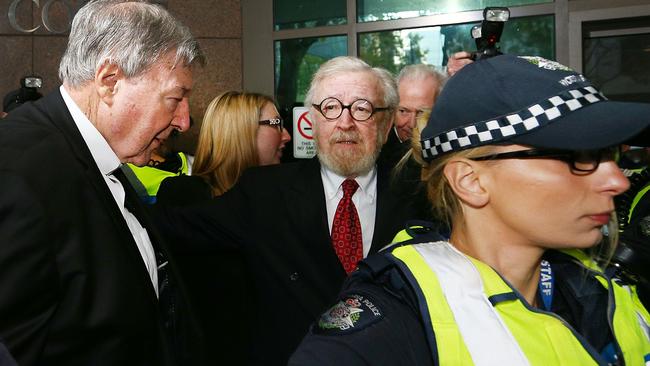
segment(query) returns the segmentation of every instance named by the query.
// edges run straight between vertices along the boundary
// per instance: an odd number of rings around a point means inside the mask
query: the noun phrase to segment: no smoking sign
[[[314,156],[316,152],[315,149],[315,145],[313,139],[313,129],[312,122],[309,115],[309,109],[305,107],[294,107],[293,112],[293,153],[295,158],[310,158]]]

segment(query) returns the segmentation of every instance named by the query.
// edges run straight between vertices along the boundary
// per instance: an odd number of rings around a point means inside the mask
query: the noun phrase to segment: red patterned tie
[[[344,195],[339,203],[333,220],[331,237],[333,246],[345,270],[348,274],[354,270],[357,264],[363,257],[363,249],[361,227],[356,207],[352,201],[352,197],[359,186],[355,180],[351,179],[346,179],[342,185]]]

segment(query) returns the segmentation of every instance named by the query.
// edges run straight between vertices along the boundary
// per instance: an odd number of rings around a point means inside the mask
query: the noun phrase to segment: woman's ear
[[[123,78],[123,73],[117,65],[108,61],[107,61],[98,67],[95,77],[95,84],[99,98],[107,105],[112,105],[114,97],[118,89],[118,81]]]
[[[461,201],[470,206],[476,208],[484,207],[489,201],[489,193],[481,183],[481,168],[480,163],[464,158],[457,158],[449,161],[445,166],[443,172],[451,188]]]

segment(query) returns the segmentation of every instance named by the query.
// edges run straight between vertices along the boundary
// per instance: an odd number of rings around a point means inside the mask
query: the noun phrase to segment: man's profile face
[[[376,111],[367,121],[357,121],[352,118],[349,109],[344,109],[340,117],[334,120],[328,120],[315,108],[311,106],[311,114],[314,120],[314,138],[317,144],[318,156],[323,164],[338,174],[347,177],[353,177],[364,174],[371,170],[374,165],[389,127],[389,123],[381,123],[387,118],[386,114],[391,111]],[[364,99],[370,102],[375,109],[385,107],[381,93],[380,81],[372,74],[368,72],[342,72],[322,80],[312,103],[318,104],[327,98],[333,97],[341,101],[343,105],[349,105],[360,99]]]
[[[423,110],[431,109],[435,101],[437,86],[437,81],[430,76],[424,79],[413,79],[409,78],[401,80],[398,86],[399,98],[400,100],[395,119],[395,125],[398,136],[401,141],[406,141],[410,139],[412,135],[412,131],[415,126],[417,117],[421,115]]]
[[[128,162],[140,166],[145,165],[149,162],[152,151],[162,144],[174,129],[185,130],[189,129],[189,95],[192,85],[192,68],[179,65],[173,66],[174,55],[173,51],[140,76],[128,79],[121,79],[116,85],[113,105],[109,108],[111,129],[107,140],[122,162]]]

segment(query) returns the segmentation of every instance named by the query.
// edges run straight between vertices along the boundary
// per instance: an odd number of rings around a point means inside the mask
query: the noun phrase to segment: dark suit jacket
[[[8,351],[3,343],[0,343],[0,366],[17,366],[16,362],[12,356]]]
[[[179,270],[197,318],[200,319],[199,326],[207,345],[205,357],[207,365],[219,366],[224,365],[235,366],[247,364],[246,354],[250,340],[251,316],[232,316],[232,298],[237,300],[239,314],[251,314],[255,308],[250,295],[251,286],[249,273],[241,249],[219,245],[208,245],[207,250],[195,251],[184,250],[185,245],[172,245],[171,248],[179,266]],[[181,175],[164,179],[161,184],[156,197],[156,204],[170,206],[186,206],[208,202],[212,197],[211,188],[202,177]]]
[[[204,242],[208,245],[223,245],[230,243],[244,251],[255,288],[255,299],[257,311],[253,314],[241,313],[242,305],[235,299],[223,299],[232,305],[232,313],[225,316],[254,317],[254,339],[248,355],[250,364],[269,365],[286,365],[287,359],[306,333],[310,324],[334,301],[346,275],[331,245],[319,160],[315,158],[307,161],[249,169],[229,192],[200,207],[161,212],[161,224],[169,233],[186,237],[186,243]],[[375,252],[389,243],[397,232],[402,229],[406,220],[420,217],[409,201],[393,195],[388,189],[388,174],[380,168],[378,174],[376,220],[371,252]]]
[[[158,303],[149,275],[124,219],[61,97],[57,91],[33,103],[29,103],[13,111],[0,125],[0,257],[0,336],[21,366],[38,365],[172,365],[172,358],[163,329]],[[145,223],[153,242],[165,251],[164,244],[149,224]],[[170,267],[174,270],[175,264],[171,260]]]

